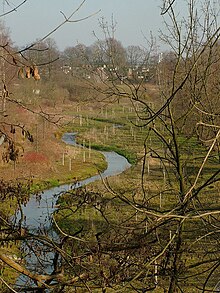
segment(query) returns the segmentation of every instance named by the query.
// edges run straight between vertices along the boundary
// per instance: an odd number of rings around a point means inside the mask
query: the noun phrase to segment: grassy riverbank
[[[123,234],[125,229],[128,235],[134,229],[134,234],[131,238],[128,246],[132,243],[138,247],[139,243],[135,243],[135,237],[141,237],[141,241],[146,241],[145,246],[151,249],[147,250],[137,248],[135,259],[137,261],[136,268],[143,265],[143,271],[146,264],[140,260],[140,255],[144,257],[154,253],[160,253],[161,247],[165,247],[175,233],[178,220],[178,214],[176,219],[156,229],[158,240],[154,239],[156,244],[150,242],[155,235],[145,235],[146,231],[151,228],[146,215],[153,213],[163,216],[170,210],[174,211],[178,203],[178,178],[172,165],[169,161],[162,166],[156,155],[164,156],[164,147],[156,135],[141,127],[134,127],[132,122],[136,122],[135,113],[124,104],[120,103],[104,110],[89,111],[89,106],[83,108],[68,126],[72,130],[76,130],[79,134],[77,139],[82,145],[93,146],[98,149],[108,148],[121,151],[128,157],[131,156],[130,162],[135,162],[132,168],[119,176],[109,178],[107,183],[104,187],[103,182],[96,182],[87,186],[85,193],[66,195],[60,198],[61,210],[56,215],[56,219],[64,232],[70,235],[79,235],[86,243],[90,243],[92,247],[85,245],[85,252],[81,243],[80,251],[82,255],[97,244],[97,235],[100,235],[100,247],[107,245],[106,243],[114,243],[119,235],[123,235],[121,241],[125,241],[129,236]],[[189,248],[181,251],[182,255],[183,268],[181,278],[189,280],[186,286],[181,284],[187,292],[197,292],[196,286],[203,282],[206,271],[206,265],[210,260],[208,254],[204,256],[203,260],[200,265],[200,257],[203,253],[204,248],[209,242],[209,251],[214,250],[217,244],[217,240],[207,241],[206,237],[200,239],[201,235],[205,235],[207,227],[205,226],[202,218],[190,219],[192,215],[189,208],[189,219],[185,218],[182,233],[184,240],[184,246]],[[184,165],[184,171],[187,178],[187,188],[195,179],[207,150],[206,146],[198,142],[196,137],[188,137],[182,133],[177,137],[178,149],[181,154],[180,159]],[[205,210],[219,209],[219,183],[211,184],[200,194],[198,211],[200,206]],[[211,174],[219,171],[218,157],[210,156],[201,172],[198,184],[200,184],[209,178]],[[102,262],[94,252],[94,263],[90,263],[86,257],[82,259],[82,265],[88,266],[92,275],[96,280],[96,264]],[[111,276],[110,268],[113,261],[103,256],[103,269],[106,276]],[[155,292],[162,292],[168,282],[166,274],[161,271],[160,284]],[[150,148],[156,152],[148,156],[143,166],[143,156],[145,151],[150,152]],[[216,274],[209,281],[210,288],[215,285]],[[131,257],[128,250],[121,253],[119,248],[118,254],[123,258],[122,254],[127,254]],[[149,266],[150,272],[154,273],[154,263]],[[206,223],[210,221],[208,216],[203,219]],[[197,200],[191,204],[198,204]],[[200,277],[193,277],[200,273]],[[76,200],[81,199],[81,204]],[[134,287],[139,284],[134,282]]]
[[[134,257],[137,262],[132,270],[132,275],[140,264],[144,270],[146,265],[144,261],[145,257],[153,257],[155,251],[159,256],[161,247],[165,247],[175,233],[176,218],[171,224],[168,219],[164,226],[156,228],[157,240],[154,234],[147,234],[151,224],[155,220],[153,215],[149,221],[147,215],[155,211],[155,215],[166,215],[167,211],[175,209],[178,203],[178,178],[171,163],[167,161],[163,166],[157,156],[164,156],[164,147],[158,137],[147,128],[141,125],[133,108],[121,98],[120,103],[113,104],[80,102],[62,105],[62,128],[58,128],[49,124],[45,126],[40,119],[37,131],[35,122],[31,127],[37,136],[37,140],[30,144],[17,135],[17,140],[22,146],[24,150],[16,164],[1,165],[2,170],[6,170],[5,174],[13,178],[22,177],[28,177],[33,181],[32,192],[90,177],[105,169],[106,163],[103,157],[98,151],[114,151],[125,156],[132,165],[130,169],[116,177],[109,177],[105,185],[100,180],[94,183],[65,195],[59,198],[60,211],[56,213],[55,218],[61,229],[67,234],[80,236],[82,240],[78,246],[74,244],[67,245],[67,251],[80,252],[77,261],[82,261],[82,267],[74,260],[73,267],[80,270],[84,267],[89,268],[94,280],[98,279],[97,263],[102,267],[104,274],[110,276],[112,267],[117,270],[118,259],[116,253],[122,258],[131,257],[130,251],[134,252]],[[179,134],[177,141],[181,154],[180,159],[185,162],[184,171],[189,183],[193,182],[206,152],[206,147],[197,141],[196,137],[187,137],[183,134]],[[190,249],[182,252],[185,270],[185,262],[188,267],[193,267],[195,262],[199,262],[200,253],[206,244],[206,239],[198,243],[201,233],[206,233],[202,219],[185,219],[183,233],[185,243]],[[210,184],[200,197],[199,204],[209,211],[219,206],[219,184]],[[218,171],[219,166],[217,158],[213,156],[207,162],[201,173],[198,183],[209,178],[210,174]],[[117,252],[112,256],[113,260],[104,254],[103,258],[97,253],[92,250],[99,245],[98,239],[101,239],[103,246],[113,243]],[[77,133],[76,140],[82,147],[70,146],[61,141],[63,132],[72,132]],[[208,260],[208,256],[204,256],[204,266],[192,268],[192,275],[205,270],[205,264]],[[138,250],[124,250],[117,247],[118,243],[125,243],[129,248],[130,242]],[[165,286],[167,280],[165,275],[159,279],[161,286]],[[154,263],[150,263],[149,268],[150,273],[154,273]],[[201,279],[193,277],[191,281],[193,286]],[[123,279],[114,289],[123,289]],[[214,249],[217,242],[211,241],[210,250]],[[188,277],[187,269],[182,275],[183,279]],[[92,251],[91,256],[92,260],[87,258],[88,251]],[[188,292],[196,292],[188,284]],[[165,131],[157,125],[165,137]],[[126,275],[126,269],[121,268],[122,272]],[[44,132],[38,132],[41,126]],[[158,285],[158,293],[162,290]],[[209,222],[208,215],[205,220]],[[139,286],[138,282],[132,284]],[[152,155],[151,149],[155,151]],[[88,284],[94,286],[93,282]],[[97,238],[100,234],[102,238]]]

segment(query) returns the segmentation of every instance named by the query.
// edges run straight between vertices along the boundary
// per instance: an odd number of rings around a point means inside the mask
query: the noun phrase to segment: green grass
[[[157,151],[152,156],[160,155],[164,157],[164,151],[161,142],[155,134],[145,129],[137,128],[129,122],[136,120],[135,113],[125,113],[117,104],[116,109],[112,104],[116,116],[107,118],[96,112],[90,113],[87,124],[80,125],[76,123],[70,126],[70,130],[79,133],[77,140],[82,144],[89,145],[94,149],[99,150],[114,151],[125,156],[134,166],[124,174],[120,175],[118,181],[114,178],[109,178],[109,184],[116,194],[122,195],[129,200],[135,198],[136,203],[147,202],[147,209],[164,213],[177,206],[179,193],[179,179],[175,169],[172,165],[165,163],[167,173],[165,183],[164,180],[163,170],[160,166],[159,160],[154,159],[150,164],[150,172],[148,175],[147,165],[143,168],[140,160],[144,153],[143,142],[148,135],[146,143],[147,152],[151,152],[151,148]],[[104,231],[109,228],[108,225],[113,226],[119,226],[127,221],[133,224],[135,221],[135,209],[128,205],[122,205],[120,200],[115,198],[109,210],[105,210],[108,219],[108,223],[103,219],[102,214],[92,206],[88,206],[84,209],[75,213],[65,210],[65,198],[62,206],[63,210],[59,213],[56,216],[61,227],[68,233],[73,234],[84,227],[80,235],[89,240],[95,240],[94,235],[100,231]],[[184,166],[186,188],[190,187],[194,181],[207,151],[207,148],[199,142],[196,137],[187,137],[183,134],[179,133],[177,139],[180,155],[180,161],[182,166]],[[206,228],[202,219],[192,220],[185,220],[183,231],[185,246],[192,249],[184,251],[183,259],[188,267],[199,262],[205,246],[210,242],[210,252],[216,247],[217,242],[211,238],[206,237],[198,242],[195,242],[197,238],[206,233]],[[189,216],[191,212],[190,209],[199,208],[201,204],[204,209],[217,209],[220,205],[218,187],[215,183],[203,190],[199,196],[199,201],[195,198],[189,206]],[[211,175],[219,169],[218,159],[216,155],[212,154],[203,168],[200,178],[195,187],[196,188],[203,184]],[[101,193],[106,200],[110,199],[112,195],[104,188],[102,182],[95,182],[88,186],[88,190],[92,190]],[[188,281],[186,289],[192,292],[198,292],[192,287],[196,284],[204,282],[205,274],[198,277],[191,277]],[[170,233],[174,233],[176,228],[175,223],[170,225],[169,222],[166,228],[158,229],[158,234],[165,236]],[[205,272],[205,264],[190,269],[190,274]],[[145,171],[144,179],[145,199],[143,196],[141,183],[141,172]],[[170,140],[173,150],[175,151],[172,139],[168,133],[163,133],[168,142]],[[142,221],[145,217],[145,213],[138,213],[138,221]],[[124,126],[116,129],[112,129],[112,124],[120,124]],[[210,287],[215,283],[213,278],[209,284]],[[204,257],[204,261],[209,259],[209,253]],[[188,272],[186,271],[182,276],[187,278]],[[163,243],[163,236],[161,238],[161,246]],[[142,231],[144,228],[144,224],[142,224]]]

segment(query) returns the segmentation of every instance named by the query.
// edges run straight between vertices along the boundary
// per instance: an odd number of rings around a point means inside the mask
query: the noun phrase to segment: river
[[[31,231],[36,233],[36,231],[43,234],[48,232],[50,230],[50,237],[57,238],[56,233],[50,229],[52,223],[51,218],[52,213],[56,210],[56,203],[58,196],[64,192],[69,190],[72,188],[72,184],[64,184],[64,185],[46,190],[42,193],[41,200],[37,201],[35,196],[31,197],[29,201],[23,208],[23,213],[25,217],[25,224],[27,228]],[[107,177],[120,174],[131,166],[128,162],[126,158],[114,152],[100,152],[104,155],[107,162],[107,169],[99,175],[96,175],[86,179],[78,182],[76,187],[79,187]],[[27,247],[26,243],[22,244],[25,252],[26,250],[27,256],[25,259],[27,267],[32,270],[42,274],[45,269],[49,273],[52,269],[52,264],[51,264],[53,257],[49,251],[46,256],[45,254],[42,260],[42,256],[38,258],[32,253],[30,253],[31,247]],[[62,139],[66,144],[73,145],[81,146],[76,144],[75,137],[77,133],[67,133],[63,135]],[[27,284],[28,281],[26,277],[20,276],[16,284],[17,286],[21,287]],[[41,250],[44,251],[43,247]],[[31,285],[32,283],[28,284]]]
[[[46,190],[42,194],[41,201],[36,201],[36,198],[33,196],[25,206],[23,206],[23,212],[26,218],[26,224],[29,228],[34,229],[38,229],[41,225],[48,226],[49,223],[48,218],[54,211],[55,209],[57,199],[57,195],[66,191],[70,190],[72,184],[64,184],[64,185]],[[126,158],[114,152],[100,152],[104,155],[107,162],[107,169],[99,175],[96,175],[81,181],[79,181],[77,186],[83,186],[106,177],[118,175],[130,167],[130,165]],[[75,139],[75,133],[67,133],[63,135],[62,140],[67,144],[73,145],[77,145]]]

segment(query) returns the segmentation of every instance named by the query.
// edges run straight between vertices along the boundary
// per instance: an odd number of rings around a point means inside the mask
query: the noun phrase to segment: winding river
[[[58,187],[52,188],[44,191],[39,202],[36,200],[35,196],[31,197],[28,203],[23,208],[23,213],[25,217],[25,223],[28,228],[34,232],[38,231],[41,233],[48,232],[48,230],[51,230],[51,214],[56,210],[56,205],[57,197],[64,192],[69,190],[72,188],[71,184],[65,184]],[[111,176],[120,174],[131,166],[128,162],[126,158],[114,152],[100,152],[104,155],[108,165],[106,170],[102,173],[78,182],[77,187],[86,185],[97,180]],[[26,262],[29,269],[37,271],[42,274],[42,268],[48,272],[50,272],[52,268],[50,264],[52,257],[50,253],[44,256],[44,260],[45,264],[43,264],[41,258],[41,268],[39,268],[39,261],[34,254],[27,253]],[[77,133],[65,133],[61,139],[67,144],[72,145],[82,146],[76,144],[75,137]],[[20,277],[17,283],[18,286],[23,286],[27,282],[27,278],[20,276]],[[50,231],[50,236],[56,239],[57,235],[54,231]],[[24,247],[26,245],[24,242]],[[30,247],[25,249],[30,249]]]
[[[34,229],[38,229],[43,225],[44,227],[50,224],[50,221],[48,221],[48,217],[54,212],[57,199],[56,195],[66,191],[70,190],[71,184],[65,184],[58,187],[52,188],[44,191],[42,195],[41,199],[38,203],[35,197],[32,197],[27,204],[23,208],[23,212],[26,218],[26,224],[29,228]],[[104,155],[108,165],[106,170],[102,173],[100,175],[96,175],[81,181],[79,181],[77,186],[83,186],[93,182],[102,178],[105,178],[110,176],[117,175],[121,173],[130,167],[130,165],[126,158],[114,152],[100,152]],[[76,145],[75,137],[76,133],[67,133],[63,135],[62,140],[67,144],[72,145]]]

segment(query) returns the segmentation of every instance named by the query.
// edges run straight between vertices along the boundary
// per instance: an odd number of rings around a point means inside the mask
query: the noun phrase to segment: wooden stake
[[[70,157],[69,159],[69,171],[73,170],[72,169],[71,167],[72,165],[72,161]]]
[[[166,184],[166,171],[164,166],[163,168],[163,172],[164,184]]]
[[[155,285],[159,284],[158,283],[158,278],[157,273],[158,275],[158,269],[157,262],[155,259]]]
[[[65,153],[63,151],[62,156],[62,164],[64,167],[65,163]]]
[[[91,141],[89,139],[89,160],[91,157]]]
[[[80,125],[81,127],[83,123],[82,119],[82,115],[80,115]]]

